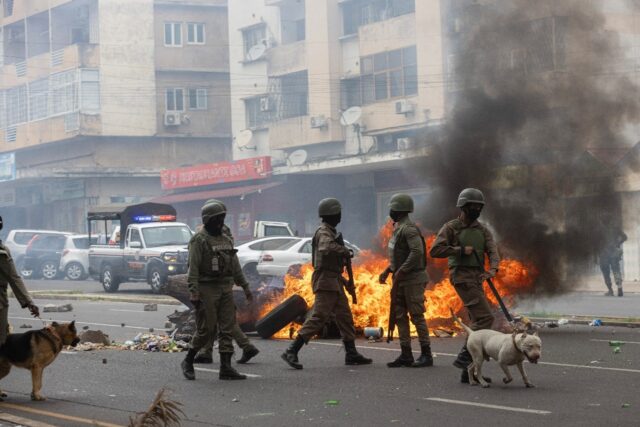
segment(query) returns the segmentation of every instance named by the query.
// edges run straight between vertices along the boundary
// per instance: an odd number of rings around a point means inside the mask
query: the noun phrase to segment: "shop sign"
[[[15,153],[4,153],[0,154],[0,182],[8,181],[12,181],[16,179]]]
[[[191,167],[167,170],[161,171],[161,184],[163,190],[168,190],[203,186],[217,184],[262,179],[268,178],[271,174],[272,170],[270,157],[265,156],[229,162],[223,162],[199,165]]]

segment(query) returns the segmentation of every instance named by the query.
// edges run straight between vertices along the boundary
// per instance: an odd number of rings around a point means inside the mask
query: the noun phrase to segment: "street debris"
[[[181,420],[185,415],[181,408],[183,405],[176,401],[168,399],[165,395],[165,389],[161,389],[156,396],[153,402],[147,411],[129,419],[128,427],[163,426],[181,426]]]
[[[329,400],[325,402],[326,407],[327,406],[338,406],[340,402],[337,400]]]
[[[43,312],[69,312],[73,310],[72,304],[57,305],[53,304],[46,304],[43,308]]]
[[[625,342],[621,341],[609,341],[609,346],[614,347],[619,347],[625,344]]]
[[[103,364],[107,364],[107,359],[105,358],[103,358],[102,361]]]
[[[613,349],[613,353],[616,354],[622,353],[621,352],[621,347],[614,347]]]
[[[174,327],[175,327],[173,323],[169,321],[165,322],[165,326],[164,324],[165,329],[174,329]]]
[[[86,330],[90,329],[89,328],[89,327],[90,326],[86,325],[81,329]]]
[[[562,318],[558,320],[558,325],[564,325],[569,324],[569,320],[564,318]]]
[[[32,327],[32,325],[28,324],[22,324],[20,327],[20,329],[31,329]]]
[[[558,322],[554,321],[546,321],[544,324],[545,327],[550,328],[558,328],[559,326]]]
[[[629,408],[631,405],[628,403],[624,403],[620,406],[623,408]]]
[[[234,398],[233,400],[232,398],[232,402],[236,403],[240,401],[239,400],[238,398]]]
[[[151,304],[144,304],[143,310],[146,311],[157,311],[158,309],[157,304],[153,303],[149,303]]]
[[[79,335],[80,341],[81,344],[88,343],[95,344],[99,344],[105,346],[110,346],[111,342],[108,335],[104,334],[101,330],[87,330]]]
[[[589,326],[602,326],[602,320],[600,319],[593,319],[592,322],[589,323]]]
[[[452,332],[441,329],[435,329],[434,332],[435,335],[440,338],[450,338],[454,335],[453,334]]]

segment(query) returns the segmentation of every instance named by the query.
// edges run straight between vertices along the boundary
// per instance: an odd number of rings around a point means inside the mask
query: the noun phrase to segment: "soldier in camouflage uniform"
[[[394,222],[394,231],[388,245],[390,264],[380,276],[378,281],[382,284],[386,283],[389,274],[393,273],[395,301],[392,301],[395,319],[399,331],[401,350],[401,355],[392,362],[387,363],[388,367],[392,368],[404,366],[419,367],[426,367],[433,366],[433,360],[427,323],[424,315],[425,311],[425,290],[428,279],[426,271],[426,248],[424,239],[419,229],[409,218],[409,213],[414,212],[414,203],[412,198],[405,194],[394,194],[390,201],[390,216]],[[415,363],[411,347],[410,328],[408,314],[417,331],[421,349],[421,355]]]
[[[448,258],[450,278],[456,291],[467,309],[472,323],[471,330],[491,329],[494,319],[490,305],[484,293],[483,283],[488,278],[492,278],[497,274],[500,260],[497,248],[492,234],[489,229],[477,221],[485,203],[483,194],[479,189],[467,188],[460,193],[456,206],[461,209],[461,216],[447,223],[441,228],[431,249],[430,253],[433,258]],[[462,369],[461,382],[469,382],[467,368],[472,360],[465,343],[453,365]],[[485,258],[485,253],[489,256],[490,270],[486,274],[483,263]]]
[[[621,228],[611,224],[613,219],[609,214],[601,219],[601,232],[603,239],[598,258],[600,268],[604,278],[605,284],[608,290],[604,295],[609,296],[614,296],[611,279],[612,272],[617,289],[617,295],[622,298],[623,294],[623,279],[621,269],[621,263],[623,255],[622,245],[628,238]]]
[[[39,308],[33,302],[26,288],[22,279],[17,271],[9,250],[0,240],[0,346],[4,344],[7,338],[9,331],[9,324],[8,319],[9,303],[7,289],[10,285],[14,295],[20,304],[22,308],[28,308],[32,316],[39,317]],[[2,219],[0,216],[0,231],[3,225]]]
[[[245,335],[237,321],[232,330],[232,335],[233,339],[243,352],[241,358],[236,361],[240,364],[245,364],[254,357],[259,354],[259,350],[252,344],[249,338]],[[211,335],[211,341],[200,350],[194,359],[194,363],[209,364],[213,362],[213,348],[217,331],[215,329]],[[231,230],[227,225],[223,225],[222,233],[230,238],[233,243],[234,239]],[[196,326],[197,329],[206,328],[204,315],[197,319]],[[215,199],[210,199],[205,202],[205,206],[212,203],[219,203],[226,209],[226,207],[222,201]]]
[[[242,287],[249,303],[253,298],[247,282],[241,270],[232,239],[222,233],[226,211],[225,205],[219,203],[208,203],[202,209],[203,229],[193,236],[189,244],[189,260],[188,283],[191,301],[196,309],[196,318],[205,316],[198,323],[206,326],[197,330],[190,343],[188,352],[181,365],[184,376],[190,380],[196,379],[193,364],[197,352],[211,341],[211,335],[217,328],[219,341],[220,365],[219,378],[226,380],[247,379],[245,375],[239,374],[231,365],[231,358],[233,353],[232,332],[236,319],[236,311],[232,289],[234,283]]]
[[[346,365],[356,365],[371,364],[372,360],[363,356],[356,350],[355,341],[355,329],[352,315],[344,288],[345,280],[342,275],[345,264],[345,258],[354,256],[349,249],[337,242],[338,234],[335,227],[341,222],[341,206],[338,200],[333,198],[320,200],[319,207],[319,215],[322,219],[322,223],[315,233],[312,242],[313,254],[312,259],[314,270],[312,278],[312,283],[315,300],[311,315],[307,319],[298,333],[296,338],[289,347],[281,356],[285,362],[295,369],[302,369],[303,365],[298,362],[298,353],[304,344],[309,342],[312,337],[322,330],[331,313],[335,313],[335,320],[340,331],[346,352],[345,361]]]

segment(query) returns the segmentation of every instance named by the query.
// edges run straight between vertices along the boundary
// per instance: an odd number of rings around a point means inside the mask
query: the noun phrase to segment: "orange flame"
[[[389,317],[390,293],[391,286],[378,284],[378,275],[388,267],[388,258],[374,251],[364,250],[353,261],[353,270],[359,304],[351,306],[356,329],[360,329],[371,326],[387,329]],[[425,288],[426,306],[426,317],[430,329],[441,327],[451,330],[456,328],[451,321],[449,307],[458,313],[463,309],[463,305],[449,279],[445,278],[437,283],[431,283]],[[501,261],[498,275],[492,280],[507,306],[513,305],[515,295],[532,290],[536,269],[517,260],[506,259]],[[261,315],[266,314],[281,302],[292,295],[297,294],[305,299],[309,307],[313,306],[314,298],[311,284],[312,266],[308,264],[301,268],[298,275],[286,275],[284,292],[278,300],[264,306]],[[448,277],[447,260],[428,257],[429,270],[439,277]],[[390,221],[382,227],[375,241],[379,249],[385,251],[389,240],[393,232],[393,225]],[[497,301],[491,292],[485,288],[485,293],[492,304],[497,305]],[[430,236],[426,239],[427,253],[433,244],[436,236]],[[284,328],[275,336],[284,338],[289,336],[288,328]],[[415,328],[411,325],[413,334]]]

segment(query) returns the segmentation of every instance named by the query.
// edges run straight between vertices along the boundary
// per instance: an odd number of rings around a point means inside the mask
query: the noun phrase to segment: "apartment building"
[[[228,36],[226,0],[191,0],[187,2],[172,0],[40,0],[21,1],[3,0],[0,15],[0,206],[8,228],[28,227],[80,231],[86,230],[85,213],[96,206],[116,207],[150,199],[161,194],[160,172],[164,169],[197,163],[230,160],[230,125]]]
[[[443,45],[440,0],[246,0],[229,4],[229,26],[233,148],[234,159],[257,156],[272,156],[274,178],[285,184],[269,191],[274,199],[281,200],[293,195],[285,213],[280,205],[261,204],[259,214],[281,215],[296,224],[302,233],[311,233],[317,223],[316,204],[320,198],[331,195],[341,198],[345,204],[344,223],[350,230],[350,238],[367,245],[374,229],[385,220],[388,210],[386,205],[392,192],[406,191],[422,202],[428,195],[428,189],[420,188],[412,174],[403,172],[405,160],[428,155],[432,129],[436,129],[444,117],[445,95],[443,80]]]

